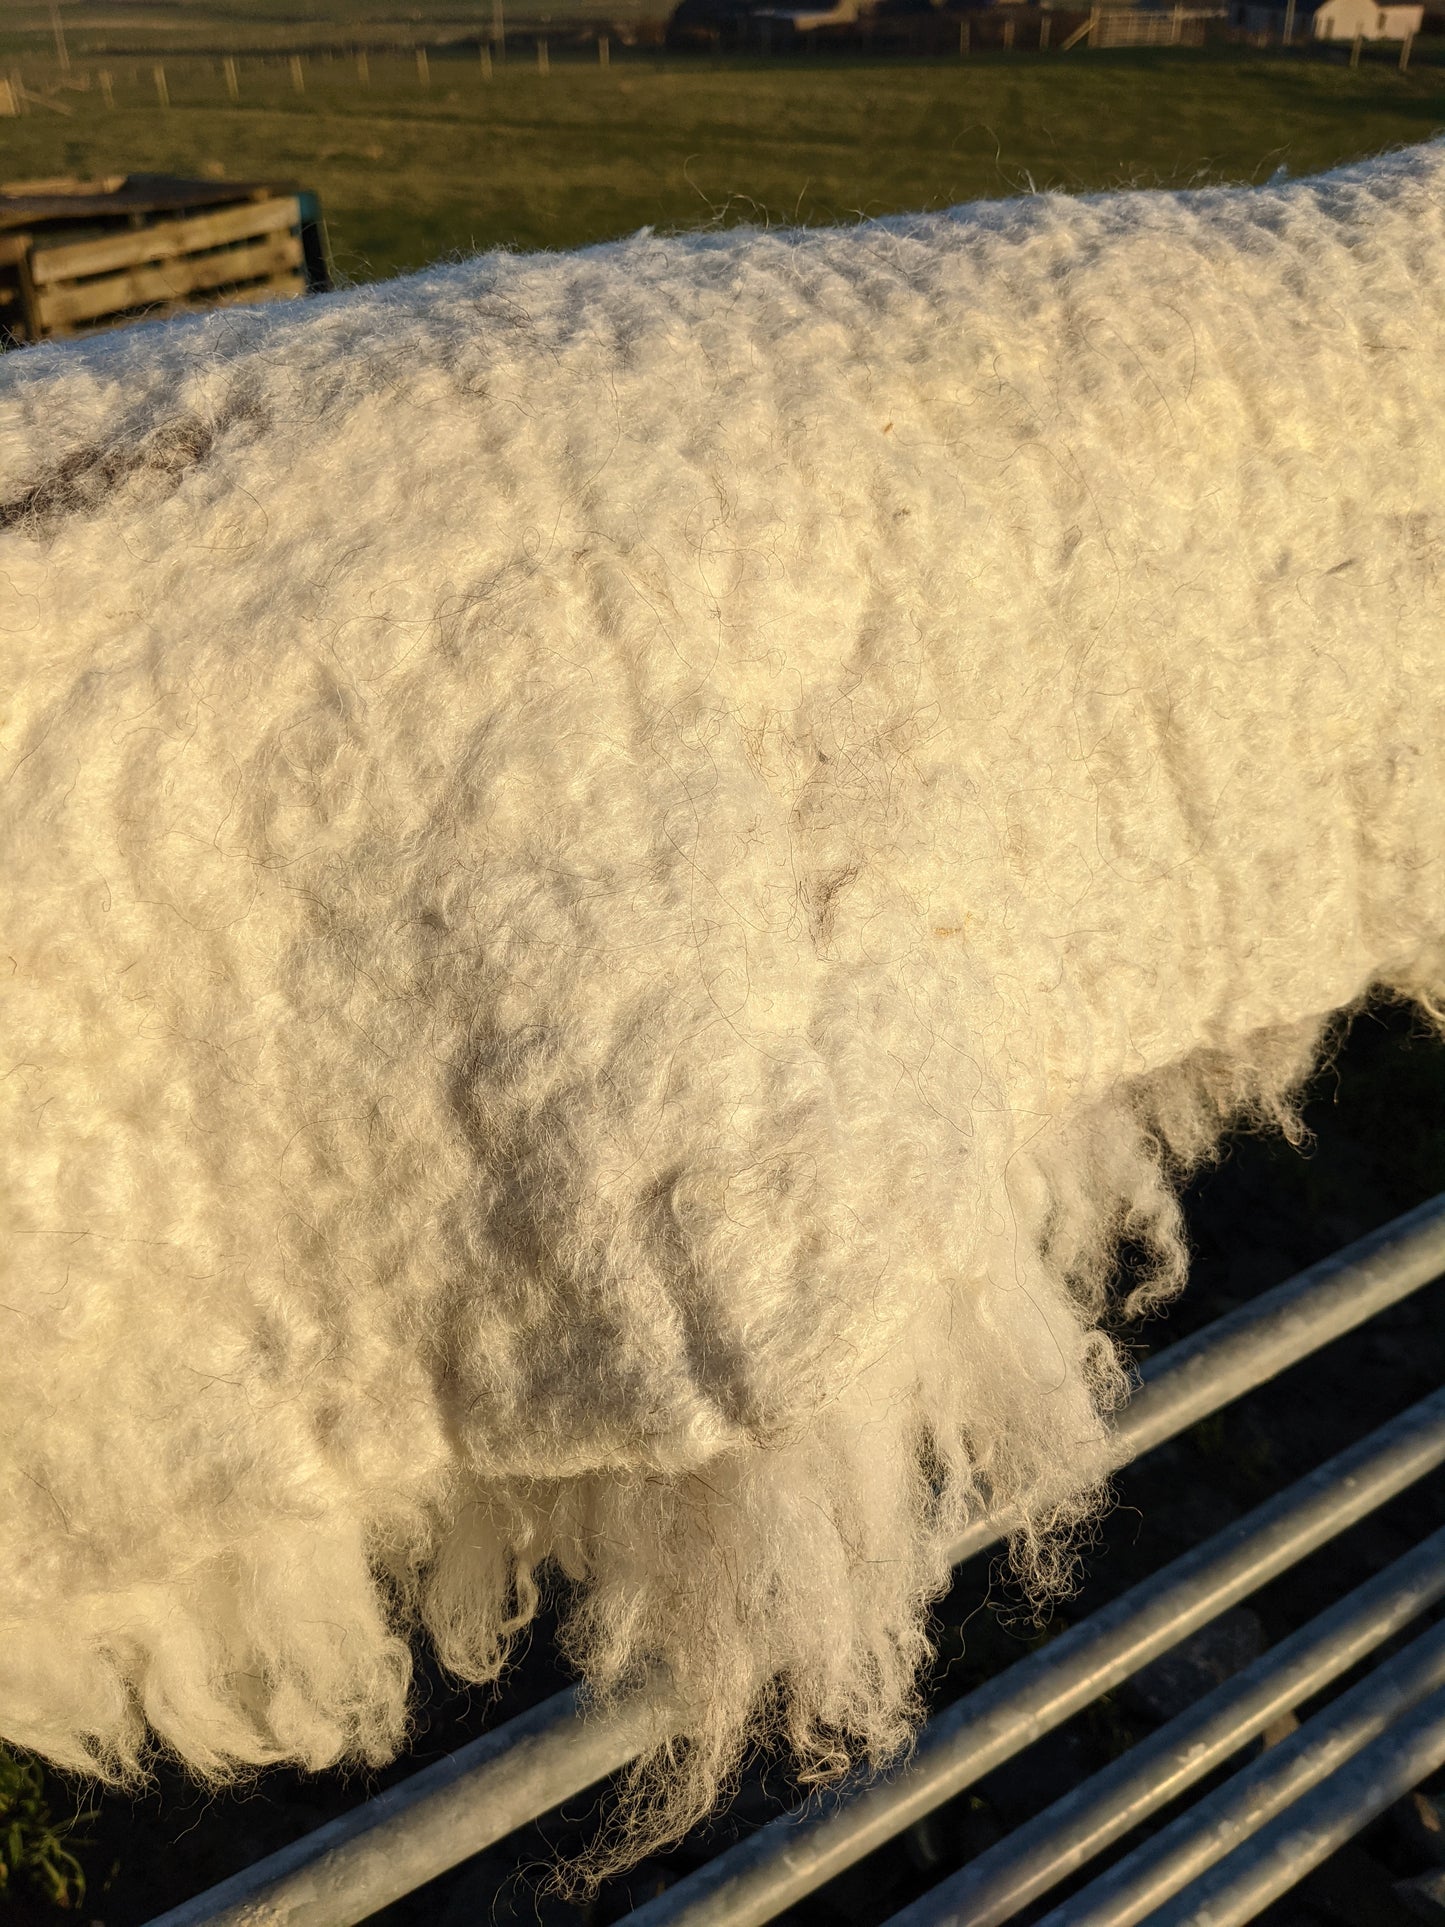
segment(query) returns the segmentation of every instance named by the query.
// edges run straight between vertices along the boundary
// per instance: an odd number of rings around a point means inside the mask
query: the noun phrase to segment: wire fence
[[[682,8],[674,21],[497,23],[470,36],[390,44],[155,54],[85,45],[0,60],[0,119],[49,114],[66,118],[125,109],[249,108],[363,101],[369,93],[417,100],[530,75],[548,78],[556,64],[608,72],[615,62],[667,54],[728,54],[785,61],[816,57],[961,59],[998,53],[1063,56],[1095,50],[1197,48],[1213,43],[1375,69],[1384,63],[1406,73],[1414,62],[1440,60],[1439,38],[1313,38],[1308,22],[1294,23],[1280,10],[1276,25],[1237,25],[1223,6],[1057,8],[1012,4],[907,15],[880,14],[803,31],[781,10],[689,19]]]

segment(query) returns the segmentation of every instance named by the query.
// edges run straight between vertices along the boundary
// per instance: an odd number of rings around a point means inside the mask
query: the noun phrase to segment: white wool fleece
[[[462,1676],[494,1675],[548,1568],[566,1592],[568,1650],[600,1694],[669,1667],[686,1739],[642,1834],[656,1840],[702,1811],[748,1735],[768,1728],[813,1772],[903,1740],[948,1546],[988,1493],[1026,1508],[1043,1565],[1126,1380],[1105,1324],[1119,1237],[1152,1253],[1151,1290],[1177,1284],[1185,1262],[1174,1185],[1240,1115],[1285,1120],[1332,1017],[1373,992],[1435,1002],[1444,991],[1445,143],[1272,188],[1032,198],[833,230],[636,239],[567,256],[495,255],[283,310],[236,311],[6,358],[0,370],[0,1198],[1,1733],[65,1766],[134,1775],[152,1733],[205,1776],[269,1761],[385,1760],[402,1741],[415,1627]]]

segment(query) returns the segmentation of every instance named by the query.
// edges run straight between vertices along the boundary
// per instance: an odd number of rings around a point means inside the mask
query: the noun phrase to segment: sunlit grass
[[[827,222],[1052,187],[1076,191],[1119,185],[1261,180],[1282,166],[1297,175],[1445,130],[1444,69],[1420,58],[1407,76],[1377,53],[1355,73],[1339,58],[1163,49],[865,63],[843,58],[779,62],[629,55],[602,72],[594,62],[555,58],[545,79],[527,53],[484,79],[476,56],[431,59],[429,85],[419,81],[414,60],[372,55],[367,85],[350,57],[308,60],[298,95],[285,61],[242,61],[239,102],[228,100],[219,61],[172,60],[166,65],[171,108],[159,108],[149,63],[110,60],[116,106],[107,112],[94,92],[64,96],[79,111],[0,122],[0,177],[149,170],[295,180],[319,191],[341,274],[363,280],[488,246],[569,247],[623,235],[647,224],[666,230],[734,220]],[[76,59],[76,73],[92,76],[100,62]]]

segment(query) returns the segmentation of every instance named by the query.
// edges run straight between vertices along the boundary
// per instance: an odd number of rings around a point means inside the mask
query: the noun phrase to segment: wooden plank
[[[259,202],[250,202],[214,213],[124,230],[92,240],[36,250],[31,271],[38,287],[188,255],[202,250],[299,226],[300,212],[298,200],[294,196]]]
[[[264,278],[301,265],[302,253],[299,237],[288,233],[220,252],[189,257],[91,281],[45,288],[38,291],[39,323],[45,332],[126,310],[174,301],[201,291]]]
[[[251,286],[230,290],[204,303],[196,303],[191,306],[236,306],[304,296],[308,286],[303,272],[293,272],[274,275],[264,282]]]
[[[70,176],[33,179],[0,181],[0,194],[16,197],[82,196],[89,197],[113,194],[124,185],[126,176],[115,175],[88,179],[78,179]]]
[[[51,192],[39,195],[19,190],[48,183],[0,182],[0,228],[73,221],[125,223],[133,216],[154,215],[171,220],[185,214],[230,207],[243,202],[262,202],[295,195],[300,189],[290,180],[265,183],[238,181],[196,181],[156,175],[134,174],[121,178],[121,185],[110,193]],[[106,185],[102,182],[81,184],[90,187]]]
[[[51,95],[21,86],[15,90],[20,101],[32,105],[46,108],[65,117],[73,117],[75,112],[74,108],[56,99]]]
[[[217,294],[203,294],[194,299],[177,299],[147,308],[143,314],[105,317],[91,322],[52,328],[49,339],[87,336],[143,326],[178,315],[202,312],[214,308],[266,303],[273,300],[303,296],[307,291],[304,275],[293,271]]]

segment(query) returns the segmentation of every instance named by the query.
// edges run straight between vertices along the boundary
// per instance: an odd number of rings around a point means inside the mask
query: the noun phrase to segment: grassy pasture
[[[58,0],[61,22],[72,53],[100,50],[172,54],[318,47],[324,43],[405,46],[422,39],[430,45],[475,35],[493,22],[493,0],[426,0],[410,7],[395,0]],[[665,18],[674,0],[502,0],[507,23],[544,16],[556,25],[601,13],[618,22]],[[53,46],[54,16],[50,0],[4,0],[0,7],[0,58],[24,51],[46,52]]]
[[[166,56],[169,109],[159,106],[150,59],[91,52],[74,35],[74,75],[91,89],[56,94],[70,114],[41,109],[0,123],[0,178],[138,171],[293,178],[320,191],[340,275],[367,280],[480,247],[562,248],[614,237],[647,225],[669,230],[743,220],[821,223],[1050,187],[1079,191],[1119,185],[1261,180],[1282,165],[1295,175],[1445,131],[1445,68],[1426,42],[1403,77],[1389,54],[1371,51],[1356,73],[1339,53],[1284,56],[1231,49],[1137,49],[865,63],[843,57],[780,61],[614,52],[611,68],[556,55],[545,78],[526,50],[484,79],[476,53],[432,54],[424,83],[413,56],[372,51],[365,83],[351,53],[308,57],[299,93],[286,57],[240,59],[237,101],[228,98],[220,57]],[[58,73],[31,51],[19,64],[29,86],[53,85]],[[102,65],[113,74],[114,109],[104,108],[94,78]]]

